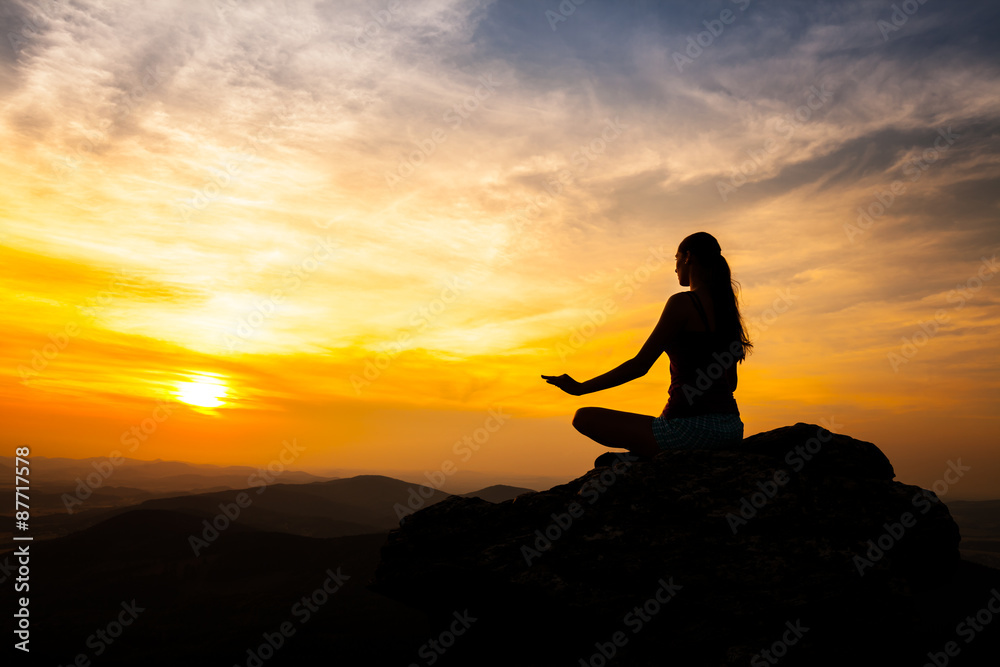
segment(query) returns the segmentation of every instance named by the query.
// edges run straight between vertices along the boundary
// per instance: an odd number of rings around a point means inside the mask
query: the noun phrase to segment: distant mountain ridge
[[[52,487],[73,491],[81,480],[94,488],[109,486],[132,487],[155,493],[189,491],[226,486],[232,488],[243,488],[254,484],[254,479],[277,480],[288,483],[303,483],[333,479],[299,471],[282,469],[278,473],[251,466],[224,466],[177,461],[132,459],[124,457],[116,464],[107,457],[93,457],[78,459],[59,457],[31,456],[32,481],[37,490],[51,491]],[[14,458],[0,456],[0,466],[11,468],[14,464]],[[0,485],[12,484],[12,470],[0,481]],[[99,482],[94,485],[90,480]]]
[[[398,526],[400,519],[416,510],[439,502],[451,495],[433,488],[378,475],[362,475],[355,477],[297,484],[278,483],[269,485],[231,489],[213,489],[209,491],[152,497],[147,491],[118,487],[101,488],[94,492],[96,498],[113,504],[103,506],[88,499],[71,515],[61,507],[61,494],[33,494],[35,506],[46,503],[57,507],[50,513],[32,517],[32,528],[35,539],[49,539],[74,533],[134,510],[159,510],[185,513],[210,522],[218,515],[239,514],[232,522],[245,528],[320,538],[328,538],[385,532]],[[517,487],[497,485],[464,496],[482,498],[490,502],[500,502],[534,491]],[[136,502],[120,502],[129,499]]]
[[[469,498],[479,498],[488,502],[494,503],[498,503],[513,499],[527,493],[537,493],[533,490],[506,485],[493,485],[473,492],[460,494],[454,494]]]
[[[986,501],[949,501],[948,506],[952,516],[961,529],[962,539],[960,546],[963,559],[1000,569],[1000,500],[988,500]]]
[[[606,664],[663,664],[665,655],[675,658],[685,642],[701,642],[707,653],[688,653],[686,664],[724,664],[706,661],[732,631],[741,642],[728,665],[747,665],[746,655],[769,645],[802,607],[774,609],[790,590],[792,603],[837,587],[813,577],[805,589],[780,582],[802,575],[801,556],[826,551],[823,541],[858,527],[803,518],[801,497],[829,498],[831,512],[869,519],[874,531],[885,515],[897,520],[896,508],[851,501],[852,496],[878,499],[882,481],[855,472],[868,467],[889,478],[893,470],[875,449],[811,461],[803,484],[786,484],[740,532],[749,548],[734,549],[725,569],[697,576],[706,563],[719,559],[720,531],[698,532],[712,515],[728,534],[721,511],[737,511],[739,493],[756,491],[772,472],[764,446],[756,455],[728,457],[709,452],[682,452],[628,472],[597,468],[581,479],[543,492],[497,484],[460,496],[379,474],[333,480],[233,489],[146,499],[135,505],[32,518],[33,530],[47,521],[77,521],[70,534],[33,543],[32,624],[46,640],[32,647],[35,660],[67,665],[77,653],[94,648],[84,641],[130,605],[141,611],[137,619],[100,658],[100,665],[250,664],[267,666],[314,664],[316,655],[336,656],[338,664],[413,664],[461,611],[476,619],[472,632],[438,661],[436,667],[501,664],[568,664],[580,658],[575,651],[568,662],[546,662],[537,645],[504,629],[528,613],[538,622],[530,625],[553,646],[564,645],[599,615],[610,624],[591,627],[580,647],[584,658],[612,640],[624,614],[601,597],[608,591],[631,604],[670,599],[652,629],[628,638],[631,655],[663,634],[675,633],[677,642],[650,651],[651,659]],[[516,585],[565,596],[570,584],[583,606],[582,626],[566,621],[563,606],[548,614],[548,594],[495,608],[451,606],[460,587],[475,598],[484,594],[477,570],[484,562],[509,568],[507,545],[519,566],[525,546],[541,549],[527,578],[518,569]],[[982,591],[1000,584],[998,572],[964,562],[957,587],[965,598],[924,599],[921,609],[951,606],[923,620],[947,616],[948,625],[930,627],[943,638],[953,630],[952,610],[978,609]],[[421,588],[416,609],[369,587],[381,554],[414,574]],[[818,534],[768,560],[761,553],[785,523]],[[865,606],[832,609],[794,649],[800,656],[815,651],[828,623],[865,611]],[[932,533],[949,538],[922,556],[922,562],[953,549],[943,505],[925,519]],[[656,521],[670,526],[654,549],[638,549]],[[283,643],[272,659],[260,660],[267,637]],[[965,509],[989,527],[989,507],[975,505]],[[971,648],[988,654],[995,641],[984,633]],[[650,587],[676,585],[678,599],[647,596],[673,593]],[[516,540],[490,545],[484,534],[502,539],[514,530]],[[822,660],[802,664],[792,653],[779,664],[825,665]],[[886,559],[914,552],[904,541]],[[515,589],[506,581],[491,593],[508,596]],[[583,516],[568,513],[574,500],[588,508]],[[0,567],[12,568],[13,553],[0,553]],[[287,622],[295,633],[284,640],[275,632]],[[870,582],[850,572],[839,576],[850,583]],[[708,477],[723,479],[724,484],[709,489]],[[897,572],[878,563],[872,573]],[[122,495],[148,493],[118,486]],[[422,606],[447,607],[442,616]],[[848,470],[852,485],[836,480]],[[671,566],[648,569],[659,558]],[[723,622],[735,614],[745,625]],[[396,517],[415,509],[400,526]],[[776,452],[793,443],[771,443]],[[858,661],[833,664],[899,664]],[[956,667],[981,663],[957,660]],[[537,542],[552,537],[549,549]]]
[[[94,629],[105,629],[109,621],[118,621],[124,604],[138,615],[90,665],[247,665],[249,650],[256,650],[268,636],[283,639],[280,653],[272,660],[252,664],[281,665],[313,664],[312,657],[334,648],[342,664],[406,664],[433,630],[425,615],[365,589],[364,584],[371,577],[385,533],[325,539],[256,530],[235,523],[198,556],[194,556],[187,540],[202,529],[200,516],[171,510],[133,509],[74,534],[46,542],[45,548],[32,553],[32,568],[40,575],[32,583],[32,627],[41,639],[31,642],[32,664],[71,664],[77,654],[95,655]],[[294,631],[291,642],[277,631],[284,625]],[[0,565],[9,566],[11,555],[0,555]]]

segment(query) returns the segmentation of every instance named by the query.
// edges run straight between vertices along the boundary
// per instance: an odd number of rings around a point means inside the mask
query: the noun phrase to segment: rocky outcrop
[[[757,665],[776,664],[920,664],[927,651],[944,645],[955,626],[945,610],[959,567],[959,532],[945,505],[931,492],[895,481],[892,465],[876,445],[828,431],[821,426],[800,423],[746,438],[737,448],[715,451],[663,451],[652,460],[598,467],[570,483],[496,504],[473,498],[452,497],[414,514],[388,536],[372,589],[441,616],[443,626],[457,611],[478,619],[465,635],[435,657],[443,664],[593,665],[616,664]]]

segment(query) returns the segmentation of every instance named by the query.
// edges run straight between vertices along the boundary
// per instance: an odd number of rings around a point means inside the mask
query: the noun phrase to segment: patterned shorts
[[[737,444],[743,439],[744,425],[738,414],[707,414],[694,416],[666,419],[662,417],[653,418],[652,428],[654,437],[661,449],[718,449]]]

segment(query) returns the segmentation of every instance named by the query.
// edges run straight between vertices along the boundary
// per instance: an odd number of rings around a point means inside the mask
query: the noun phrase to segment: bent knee
[[[584,407],[577,410],[573,417],[572,424],[576,429],[581,431],[587,428],[594,423],[594,420],[598,412],[602,408],[588,407]]]

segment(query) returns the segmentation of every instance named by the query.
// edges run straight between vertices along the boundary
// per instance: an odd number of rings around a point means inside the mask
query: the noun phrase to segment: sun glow
[[[222,406],[226,402],[222,400],[228,396],[228,389],[221,379],[213,376],[200,375],[190,375],[190,381],[176,383],[177,390],[176,395],[177,399],[187,404],[209,408]]]

